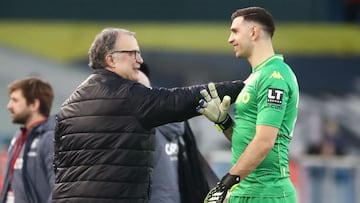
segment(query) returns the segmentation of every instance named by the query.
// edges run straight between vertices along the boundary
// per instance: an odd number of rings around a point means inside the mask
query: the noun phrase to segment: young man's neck
[[[253,69],[254,69],[260,64],[275,54],[271,41],[269,42],[264,42],[255,48],[252,54],[248,59],[249,62],[252,68]]]

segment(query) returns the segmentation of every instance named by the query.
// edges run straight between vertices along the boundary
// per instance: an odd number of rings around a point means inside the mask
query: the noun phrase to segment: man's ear
[[[114,65],[114,59],[112,54],[108,54],[107,56],[106,54],[105,60],[107,64],[109,67],[113,67]]]
[[[29,105],[32,111],[39,111],[40,109],[40,100],[38,99],[34,99],[34,102]]]
[[[251,38],[254,40],[258,39],[260,36],[260,34],[261,30],[259,26],[253,26],[251,32]]]

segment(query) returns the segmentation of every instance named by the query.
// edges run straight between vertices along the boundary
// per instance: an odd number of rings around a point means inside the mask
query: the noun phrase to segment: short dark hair
[[[105,60],[106,55],[113,50],[116,44],[119,35],[124,34],[135,36],[135,32],[131,32],[127,30],[119,28],[105,28],[98,34],[96,36],[88,51],[89,60],[89,64],[87,65],[93,69],[101,69],[106,68],[107,64]]]
[[[249,7],[247,8],[239,9],[234,12],[231,17],[231,21],[238,17],[242,16],[246,21],[253,21],[262,25],[264,30],[271,36],[269,37],[273,37],[275,30],[275,26],[273,18],[271,14],[263,8],[259,7]]]
[[[17,90],[21,90],[24,97],[25,97],[27,105],[28,104],[33,104],[36,98],[40,101],[40,106],[39,110],[42,115],[46,117],[49,117],[51,109],[54,96],[53,90],[49,82],[48,82],[37,77],[27,77],[27,78],[16,80],[9,84],[8,86],[8,90],[9,94]]]

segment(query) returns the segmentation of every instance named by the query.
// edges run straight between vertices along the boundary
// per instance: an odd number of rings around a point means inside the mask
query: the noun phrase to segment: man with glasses
[[[140,54],[140,49],[134,33],[124,29],[107,28],[97,35],[89,50],[89,65],[94,71],[73,93],[63,104],[57,117],[57,123],[55,133],[55,153],[54,157],[55,183],[53,194],[53,203],[67,202],[86,203],[104,202],[111,203],[147,203],[151,194],[151,185],[153,165],[154,145],[154,128],[167,123],[185,120],[198,115],[196,108],[201,97],[199,93],[207,85],[201,85],[171,89],[161,88],[154,88],[150,89],[135,81],[139,80],[139,70],[143,60]],[[230,95],[233,99],[238,94],[244,85],[242,81],[216,83],[220,95]]]

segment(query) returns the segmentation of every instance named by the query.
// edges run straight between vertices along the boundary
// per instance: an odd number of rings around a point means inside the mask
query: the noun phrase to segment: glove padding
[[[234,175],[228,173],[220,180],[222,181],[218,182],[216,186],[212,189],[211,189],[207,195],[204,200],[204,203],[222,203],[224,200],[229,189],[234,185],[239,183],[240,181],[240,176]]]
[[[228,111],[230,104],[231,99],[229,95],[224,96],[223,101],[221,101],[219,97],[214,83],[212,83],[212,82],[208,84],[208,88],[210,92],[210,95],[206,89],[202,89],[200,92],[204,99],[199,100],[199,106],[196,108],[197,112],[198,112],[206,117],[211,121],[217,123],[221,123],[225,121],[229,116]]]

